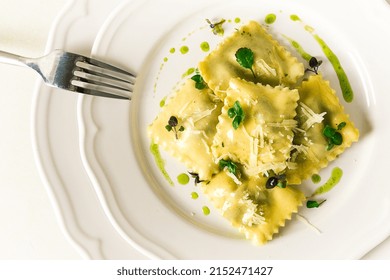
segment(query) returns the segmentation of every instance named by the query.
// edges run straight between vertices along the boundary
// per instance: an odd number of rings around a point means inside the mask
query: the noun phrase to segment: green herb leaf
[[[248,69],[252,69],[252,66],[254,62],[254,55],[252,50],[248,48],[241,48],[237,50],[235,54],[236,60],[241,66]]]
[[[346,123],[344,122],[343,122],[338,125],[337,130],[328,125],[325,126],[323,130],[323,135],[327,138],[328,142],[327,150],[331,150],[335,145],[340,145],[343,143],[343,139],[342,135],[339,131],[344,127],[345,127]]]
[[[237,176],[237,165],[233,162],[229,160],[225,160],[221,159],[219,162],[219,166],[222,171],[225,168],[227,168],[228,172],[229,172]]]
[[[311,200],[308,200],[306,204],[306,207],[309,208],[317,208],[327,200],[324,200],[320,202],[315,201]]]
[[[231,118],[233,118],[233,120],[232,124],[234,129],[237,129],[242,122],[243,122],[245,118],[245,114],[239,102],[240,101],[235,101],[233,107],[229,108],[228,112],[228,116]]]
[[[179,122],[177,118],[175,116],[171,116],[168,121],[168,123],[165,127],[165,128],[168,132],[173,131],[175,135],[175,138],[178,139],[178,131],[180,132],[184,131],[184,127],[182,125],[177,131],[177,128],[176,128]]]
[[[195,80],[195,88],[201,90],[205,88],[206,88],[207,85],[203,78],[200,74],[197,74],[191,77],[191,78],[194,82]]]
[[[346,126],[346,122],[342,122],[337,126],[337,130],[340,130]]]

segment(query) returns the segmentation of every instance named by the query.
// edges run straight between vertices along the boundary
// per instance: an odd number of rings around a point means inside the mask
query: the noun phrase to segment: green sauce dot
[[[210,214],[210,210],[207,206],[203,206],[202,209],[204,215],[206,216]]]
[[[188,46],[183,46],[180,48],[180,52],[183,54],[184,54],[188,53],[189,49]]]
[[[200,45],[201,50],[205,52],[208,52],[210,49],[209,43],[207,42],[202,42]]]
[[[168,58],[166,57],[164,57],[163,61],[166,62],[168,61]]]
[[[175,53],[175,48],[171,48],[169,52],[172,54]]]
[[[196,198],[197,200],[199,196],[197,192],[192,192],[191,194],[191,198],[195,200]]]
[[[313,183],[319,183],[321,180],[321,178],[319,174],[313,174],[311,178]]]
[[[236,17],[234,20],[235,23],[238,23],[242,20],[240,18]]]
[[[301,21],[300,17],[296,15],[291,15],[290,18],[292,21]]]
[[[265,21],[267,24],[271,24],[275,22],[276,20],[276,15],[274,14],[269,14],[265,17]]]
[[[164,97],[160,102],[159,105],[160,107],[164,107],[165,106],[166,98],[168,97]]]
[[[190,179],[188,175],[184,173],[183,173],[177,176],[177,178],[178,182],[183,185],[189,184],[188,183]]]

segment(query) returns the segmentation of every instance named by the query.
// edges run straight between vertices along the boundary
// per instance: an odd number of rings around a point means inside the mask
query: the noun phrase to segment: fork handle
[[[22,66],[27,66],[26,63],[26,58],[18,55],[14,54],[8,52],[0,51],[0,61],[1,63],[5,63],[13,65]]]

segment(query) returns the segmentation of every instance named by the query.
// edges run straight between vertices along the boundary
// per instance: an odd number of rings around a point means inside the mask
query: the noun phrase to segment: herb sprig
[[[328,125],[325,126],[323,130],[323,134],[328,141],[328,144],[326,149],[329,151],[330,150],[336,145],[340,145],[343,143],[343,139],[342,135],[339,131],[346,126],[346,123],[345,122],[341,122],[337,127],[337,129],[334,128]]]
[[[195,88],[199,90],[201,90],[207,87],[207,85],[203,78],[200,74],[197,74],[191,77],[191,78],[195,83]]]
[[[219,168],[222,170],[226,168],[228,172],[229,172],[237,176],[238,169],[237,164],[230,160],[226,160],[222,159],[219,162]]]
[[[240,104],[239,101],[235,101],[235,102],[233,105],[233,107],[229,108],[227,113],[230,118],[233,118],[232,124],[234,129],[237,129],[240,124],[244,121],[245,117],[245,113]]]
[[[171,116],[168,121],[168,123],[165,127],[168,132],[173,131],[175,135],[175,138],[178,139],[178,132],[180,132],[184,131],[184,127],[182,126],[181,125],[178,129],[177,127],[178,125],[178,121],[177,117],[173,116]]]
[[[308,200],[306,203],[306,207],[309,208],[317,208],[323,204],[326,200],[323,200],[319,202],[314,200]]]
[[[251,69],[250,70],[252,73],[254,78],[256,79],[256,76],[253,69],[254,59],[254,54],[252,50],[248,48],[243,47],[238,49],[235,54],[236,60],[241,66],[247,69]]]
[[[319,67],[322,63],[322,60],[317,60],[317,58],[313,57],[311,57],[309,61],[309,67],[311,68],[308,68],[304,71],[309,71],[315,73],[317,76]]]
[[[223,36],[224,34],[224,30],[222,26],[223,24],[226,20],[224,19],[220,20],[219,22],[213,23],[208,19],[206,19],[207,23],[208,23],[210,28],[211,28],[214,35],[218,35]]]
[[[196,185],[202,182],[204,182],[204,180],[201,180],[198,173],[188,171],[188,173],[192,176],[190,177],[194,178],[195,184]]]
[[[268,189],[272,189],[277,186],[281,188],[286,188],[287,184],[286,175],[284,174],[280,174],[282,175],[278,175],[270,177],[269,177],[266,183],[266,188]]]

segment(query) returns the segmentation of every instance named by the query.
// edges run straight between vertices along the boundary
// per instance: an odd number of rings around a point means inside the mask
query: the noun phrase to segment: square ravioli
[[[237,78],[232,78],[230,81],[217,127],[217,133],[214,138],[212,149],[213,154],[217,161],[222,159],[240,163],[245,167],[246,173],[251,175],[266,174],[270,171],[280,173],[285,170],[289,162],[291,148],[294,134],[293,130],[296,126],[295,120],[297,103],[299,96],[297,90],[290,90],[289,88],[265,86],[261,84],[256,84]],[[236,120],[229,115],[229,110],[235,107],[236,102],[238,102],[245,116],[241,123],[235,128],[233,122]]]
[[[210,182],[202,183],[202,190],[221,214],[225,218],[248,239],[253,241],[257,245],[261,245],[273,239],[273,235],[279,232],[279,229],[285,225],[286,220],[291,219],[292,214],[297,212],[299,208],[306,199],[304,194],[300,191],[292,187],[267,189],[266,186],[267,177],[249,177],[241,179],[241,184],[237,185],[231,177],[227,175],[227,171],[222,171],[213,177]]]
[[[302,180],[306,179],[320,170],[325,167],[354,142],[358,141],[359,136],[359,132],[344,110],[335,92],[330,86],[329,82],[323,79],[321,75],[314,75],[307,78],[298,89],[300,97],[297,113],[298,128],[295,135],[293,143],[294,144],[291,155],[291,162],[295,163],[295,168],[287,171],[287,179],[290,184],[300,184]],[[328,131],[330,135],[337,134],[341,135],[341,143],[332,143],[332,139],[326,136]],[[336,140],[340,142],[340,136]]]
[[[218,120],[218,116],[221,112],[222,102],[216,99],[210,88],[200,89],[196,89],[194,80],[188,79],[185,83],[166,104],[148,129],[149,135],[152,141],[157,144],[174,157],[185,165],[190,171],[198,174],[200,179],[204,180],[209,179],[211,175],[219,171],[218,166],[213,160],[212,154],[210,148],[216,131],[216,127]]]
[[[216,95],[223,98],[228,87],[230,78],[239,77],[257,83],[268,84],[272,86],[281,85],[289,87],[293,85],[304,75],[304,66],[282,46],[258,23],[251,20],[248,24],[243,26],[228,38],[227,38],[198,65],[200,71],[203,78]],[[236,59],[236,52],[242,48],[250,49],[253,53],[253,61],[252,70],[241,66]]]

